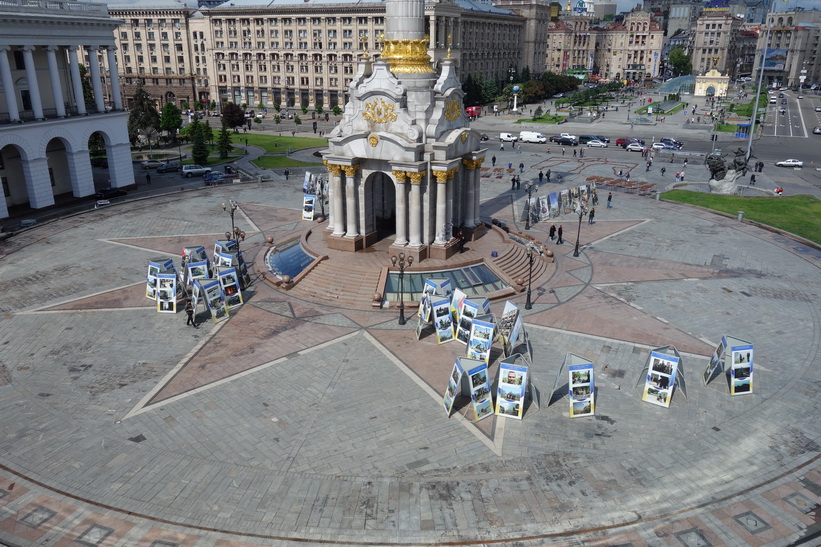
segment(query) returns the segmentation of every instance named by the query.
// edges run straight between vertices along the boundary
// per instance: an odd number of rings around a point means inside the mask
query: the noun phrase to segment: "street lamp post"
[[[587,207],[580,202],[578,206],[579,223],[578,225],[577,238],[574,252],[573,256],[578,257],[580,253],[580,231],[583,217],[587,211]]]
[[[527,182],[525,188],[528,194],[526,210],[526,220],[525,229],[529,230],[530,228],[531,200],[532,192],[538,189],[538,186],[533,184],[532,182]]]
[[[403,253],[399,252],[398,258],[395,254],[391,256],[391,262],[394,267],[398,267],[400,271],[399,276],[399,281],[400,303],[399,309],[400,313],[398,323],[400,325],[405,325],[406,321],[404,313],[404,276],[405,268],[411,266],[413,262],[413,256],[407,256]]]
[[[237,246],[237,250],[239,253],[240,247],[240,241],[245,239],[246,233],[235,225],[235,214],[240,205],[234,200],[229,200],[228,203],[223,202],[221,205],[224,211],[230,213],[231,223],[231,232],[226,232],[225,234],[227,239],[235,239]]]
[[[531,242],[526,247],[529,265],[528,280],[527,299],[526,297],[525,309],[528,310],[532,309],[531,294],[533,264],[535,259],[535,254],[541,255],[541,249],[537,247]]]

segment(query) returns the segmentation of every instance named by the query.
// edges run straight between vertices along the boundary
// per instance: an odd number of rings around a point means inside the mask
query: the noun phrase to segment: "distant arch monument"
[[[452,238],[457,235],[468,240],[479,236],[483,225],[479,222],[480,171],[487,150],[481,148],[480,134],[470,128],[464,110],[462,89],[456,73],[455,61],[449,57],[443,59],[438,72],[432,67],[424,31],[424,0],[388,0],[386,4],[386,30],[381,55],[375,60],[364,51],[360,55],[342,120],[329,135],[329,148],[322,153],[329,172],[328,246],[332,249],[354,251],[368,247],[385,238],[393,238],[391,249],[412,256],[417,262],[428,257],[448,258],[457,247]]]

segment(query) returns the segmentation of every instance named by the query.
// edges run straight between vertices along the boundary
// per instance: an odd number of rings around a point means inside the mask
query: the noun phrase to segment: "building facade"
[[[757,79],[761,58],[760,53],[766,49],[769,54],[764,66],[764,83],[769,86],[800,86],[821,83],[821,10],[800,11],[771,13],[768,17],[770,31],[769,37],[765,27],[760,29],[757,48],[760,54],[756,55],[754,73]]]
[[[0,19],[3,31],[0,35],[0,178],[4,190],[0,198],[0,218],[8,217],[9,207],[19,206],[37,209],[53,205],[58,195],[88,196],[95,192],[89,150],[91,139],[104,143],[112,188],[134,184],[127,128],[127,115],[124,111],[118,78],[114,35],[120,22],[110,17],[104,4],[71,1],[53,2],[42,0],[6,0],[0,6]],[[103,82],[108,73],[112,86],[104,87]],[[82,72],[87,67],[89,77],[85,78]]]
[[[661,53],[664,41],[663,31],[649,13],[642,11],[635,11],[628,14],[623,21],[596,28],[594,32],[595,38],[595,65],[599,75],[610,80],[624,80],[638,82],[658,76],[661,69]]]
[[[691,35],[692,39],[691,56],[693,71],[701,76],[711,69],[715,69],[725,75],[735,69],[738,54],[737,43],[738,34],[743,20],[727,11],[709,11],[705,11],[698,19]]]

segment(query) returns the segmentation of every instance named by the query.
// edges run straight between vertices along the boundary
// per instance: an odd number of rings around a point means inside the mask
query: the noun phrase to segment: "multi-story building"
[[[524,20],[523,53],[522,65],[529,68],[532,74],[537,75],[545,72],[545,55],[548,40],[547,25],[551,18],[552,14],[556,10],[543,0],[500,0],[497,5],[513,12]]]
[[[628,14],[622,22],[611,23],[605,26],[595,29],[595,65],[600,76],[612,80],[625,80],[639,82],[659,75],[661,66],[661,54],[664,38],[662,30],[649,13],[642,11],[635,11]]]
[[[4,0],[0,5],[0,16],[3,31],[0,35],[0,177],[3,190],[0,200],[0,218],[9,217],[9,207],[30,207],[36,209],[51,206],[59,195],[87,196],[95,193],[89,150],[90,142],[101,142],[106,151],[111,187],[127,186],[134,183],[127,127],[127,114],[123,110],[116,59],[114,34],[120,21],[110,18],[105,5],[67,0],[56,2],[44,0]],[[112,87],[102,85],[107,73]],[[88,79],[82,75],[87,66]],[[107,96],[112,104],[106,106]]]
[[[727,74],[735,69],[738,53],[736,41],[743,21],[728,11],[709,11],[705,10],[698,19],[692,33],[691,59],[693,70],[696,74],[705,74],[708,70],[715,69],[723,74]]]
[[[666,27],[666,34],[669,38],[680,33],[689,31],[694,25],[703,8],[703,3],[690,0],[692,1],[678,2],[670,4]]]
[[[291,107],[343,106],[357,56],[364,50],[374,53],[381,49],[385,22],[385,4],[379,1],[319,0],[309,3],[272,4],[269,0],[237,0],[198,10],[195,5],[168,0],[110,5],[112,14],[127,21],[117,38],[122,50],[120,60],[127,73],[122,74],[127,96],[139,80],[157,102],[232,101],[238,104]],[[525,29],[526,19],[509,10],[465,0],[436,0],[425,4],[426,30],[430,41],[429,53],[436,63],[449,54],[460,61],[461,78],[470,74],[498,80],[505,78],[510,67],[522,68],[544,57],[537,24]],[[522,0],[519,4],[530,12],[542,13],[538,0]]]
[[[548,45],[546,53],[546,70],[556,73],[574,75],[582,79],[594,71],[594,61],[596,45],[596,32],[591,33],[591,18],[583,15],[569,15],[548,23]]]
[[[821,10],[770,13],[768,17],[769,25],[769,40],[766,26],[760,29],[757,47],[758,51],[755,61],[754,73],[757,77],[761,59],[761,52],[766,49],[768,54],[764,66],[764,80],[767,86],[791,86],[808,85],[821,82]]]

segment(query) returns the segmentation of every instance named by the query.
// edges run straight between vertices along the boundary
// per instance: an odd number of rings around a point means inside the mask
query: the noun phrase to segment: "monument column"
[[[466,227],[471,228],[475,227],[475,189],[474,182],[475,160],[469,159],[463,159],[462,163],[466,166],[467,170],[465,178],[466,194],[464,217],[464,223]]]
[[[346,176],[346,212],[345,216],[347,221],[347,229],[345,235],[348,238],[358,238],[357,212],[356,172],[359,168],[358,164],[351,166],[341,166]]]
[[[96,108],[98,113],[105,112],[105,105],[101,81],[101,76],[98,52],[99,52],[99,46],[88,46],[88,53],[89,67],[94,98]]]
[[[481,170],[481,166],[485,158],[478,158],[474,160],[476,166],[472,172],[473,176],[473,181],[472,185],[474,190],[474,205],[473,209],[474,215],[472,220],[473,226],[477,226],[481,223],[480,216],[480,198]]]
[[[408,211],[406,193],[406,171],[393,171],[392,173],[396,180],[395,202],[396,216],[396,230],[395,245],[407,245],[408,241],[407,227],[408,223],[407,216]]]
[[[341,236],[345,234],[343,199],[343,192],[341,186],[342,167],[338,165],[328,164],[329,176],[329,195],[330,207],[329,224],[328,229],[333,230],[333,235],[337,236]]]
[[[409,245],[412,247],[420,247],[422,244],[421,235],[422,219],[421,196],[421,183],[424,175],[421,171],[408,173],[411,181],[410,199],[409,216],[409,226],[410,236]]]
[[[436,217],[435,244],[444,245],[450,239],[446,233],[447,215],[447,182],[450,172],[448,171],[432,171],[437,182],[436,189]]]
[[[106,48],[109,73],[109,80],[111,88],[114,109],[119,111],[123,109],[122,99],[119,80],[118,67],[116,60],[116,46],[111,45]]]

